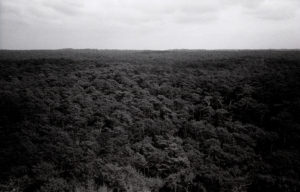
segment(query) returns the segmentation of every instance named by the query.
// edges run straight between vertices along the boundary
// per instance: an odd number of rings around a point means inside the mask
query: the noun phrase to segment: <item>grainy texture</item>
[[[150,51],[72,50],[52,51],[0,51],[0,191],[42,191],[46,192],[75,191],[212,191],[299,191],[300,155],[299,151],[300,129],[300,51],[191,51],[185,50],[163,51]]]

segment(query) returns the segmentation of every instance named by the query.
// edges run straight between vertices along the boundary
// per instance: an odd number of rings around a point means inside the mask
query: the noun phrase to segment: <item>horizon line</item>
[[[76,51],[77,50],[85,50],[104,51],[149,51],[194,51],[300,51],[300,48],[265,48],[261,49],[251,48],[243,49],[245,48],[233,49],[191,49],[185,48],[165,49],[120,49],[116,48],[110,49],[100,48],[102,49],[96,48],[68,48],[48,49],[1,49],[0,47],[0,51],[55,51],[72,50]]]

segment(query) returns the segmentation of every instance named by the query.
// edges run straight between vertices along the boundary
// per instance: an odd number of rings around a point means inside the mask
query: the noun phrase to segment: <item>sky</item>
[[[0,0],[0,49],[50,49],[73,48],[79,49],[84,48],[109,49],[154,49],[158,50],[169,49],[293,49],[300,48],[300,0]]]

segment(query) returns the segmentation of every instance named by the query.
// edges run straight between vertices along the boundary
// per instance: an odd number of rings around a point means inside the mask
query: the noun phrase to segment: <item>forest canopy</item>
[[[195,191],[205,192],[230,191],[300,191],[300,185],[300,125],[300,51],[214,51],[196,50],[144,51],[76,50],[65,50],[23,51],[0,51],[0,191],[56,192],[71,191],[174,191],[178,192]]]

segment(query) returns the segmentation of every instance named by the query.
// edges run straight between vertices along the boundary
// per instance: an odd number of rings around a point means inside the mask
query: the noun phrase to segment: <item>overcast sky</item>
[[[300,48],[300,0],[0,0],[0,49],[43,49],[76,48],[122,49],[237,49]]]

